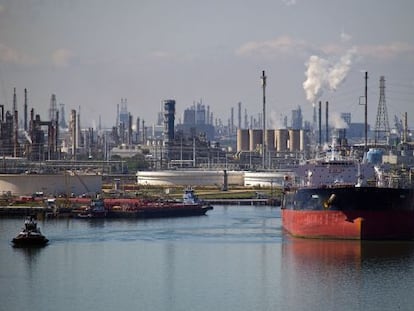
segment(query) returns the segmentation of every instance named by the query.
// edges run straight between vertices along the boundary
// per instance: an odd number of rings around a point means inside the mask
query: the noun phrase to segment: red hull
[[[414,211],[345,211],[323,210],[298,210],[282,209],[282,221],[284,229],[294,236],[310,238],[354,239],[360,240],[371,239],[400,239],[407,240],[414,239]]]

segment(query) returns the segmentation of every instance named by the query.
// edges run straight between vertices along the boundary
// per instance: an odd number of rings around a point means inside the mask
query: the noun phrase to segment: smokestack
[[[408,125],[408,121],[407,112],[405,112],[404,115],[404,123],[403,127],[404,125],[403,134],[403,143],[406,143],[407,141],[407,137]]]
[[[27,116],[28,102],[27,90],[25,87],[24,92],[24,129],[27,133],[27,120],[28,114]]]
[[[136,122],[136,143],[140,143],[140,119],[141,118],[137,117]]]
[[[330,142],[329,141],[329,127],[328,118],[329,104],[327,100],[326,105],[326,122],[325,126],[326,136],[326,143]]]
[[[54,145],[55,143],[54,150],[55,154],[57,154],[58,150],[58,146],[59,130],[59,112],[57,109],[56,113],[55,130],[55,138]]]
[[[14,157],[17,157],[18,155],[18,112],[16,109],[14,112],[14,143],[13,141],[14,149]]]
[[[128,144],[131,145],[132,143],[132,116],[133,115],[129,114],[128,127]]]
[[[142,123],[142,144],[145,144],[146,136],[145,138],[146,133],[145,128],[145,121],[143,118]]]
[[[79,106],[79,111],[77,115],[77,130],[76,143],[76,147],[80,147],[84,145],[81,144],[81,129],[80,118],[81,110],[81,106]]]
[[[70,123],[72,146],[72,159],[75,160],[76,160],[76,151],[77,133],[77,125],[76,110],[72,109],[71,112],[71,118]]]
[[[231,107],[231,112],[230,127],[230,134],[233,134],[234,130],[234,107]]]
[[[17,101],[16,88],[14,88],[13,99],[13,109],[12,107],[13,111],[12,110],[13,114],[17,109]]]
[[[262,159],[263,163],[263,169],[267,168],[266,167],[266,144],[265,139],[266,139],[265,135],[266,131],[266,99],[265,94],[266,84],[266,80],[267,78],[265,74],[265,72],[263,69],[261,79],[262,84],[263,96],[263,121],[263,134],[262,138],[263,150]]]
[[[321,122],[322,116],[322,103],[323,102],[319,101],[319,115],[318,113],[319,120],[318,118],[319,124],[318,122],[319,126],[319,146],[321,146],[322,140],[322,126]]]
[[[117,104],[116,120],[116,127],[119,128],[119,110],[120,112],[119,104]],[[121,103],[123,101],[122,97],[121,99]]]
[[[241,129],[242,125],[242,119],[241,102],[239,102],[238,105],[238,129]]]
[[[368,110],[367,106],[368,102],[367,96],[368,96],[367,86],[368,80],[368,72],[365,72],[365,114],[365,141],[364,148],[365,146],[364,152],[367,152],[368,131],[368,120],[367,122],[368,116]]]

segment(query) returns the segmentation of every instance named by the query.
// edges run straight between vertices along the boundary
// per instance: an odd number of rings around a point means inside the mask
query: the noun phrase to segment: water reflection
[[[283,285],[281,291],[286,303],[286,307],[294,306],[299,309],[316,310],[364,310],[368,307],[372,308],[367,301],[367,295],[373,295],[369,289],[372,284],[385,284],[408,269],[407,262],[412,262],[414,255],[414,242],[400,241],[349,241],[327,240],[299,239],[285,237],[282,247],[282,275]],[[380,305],[383,298],[380,294],[376,298]]]
[[[326,267],[352,263],[360,264],[366,261],[381,260],[399,260],[408,258],[414,256],[414,241],[360,241],[338,240],[299,239],[290,237],[285,237],[283,245],[283,256],[284,260],[298,264],[311,265],[322,265]]]

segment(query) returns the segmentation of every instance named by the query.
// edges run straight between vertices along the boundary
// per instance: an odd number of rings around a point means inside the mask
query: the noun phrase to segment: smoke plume
[[[341,118],[340,114],[336,112],[332,112],[329,121],[329,125],[334,128],[337,129],[347,129],[348,127],[348,125],[343,118]]]
[[[340,84],[344,82],[352,64],[352,61],[355,54],[355,49],[350,49],[335,63],[318,56],[312,55],[306,64],[307,68],[305,75],[307,78],[303,85],[306,95],[307,100],[314,103],[320,98],[325,90],[334,91],[338,88]]]

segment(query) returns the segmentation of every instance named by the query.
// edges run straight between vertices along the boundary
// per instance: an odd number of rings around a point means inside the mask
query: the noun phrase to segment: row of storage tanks
[[[297,129],[269,129],[265,131],[265,138],[266,148],[268,151],[287,152],[287,151],[296,152],[305,151],[305,149],[308,144],[306,131]],[[255,151],[261,148],[263,141],[263,129],[238,129],[237,134],[237,151]]]
[[[285,176],[294,174],[292,172],[283,170],[268,172],[229,171],[219,170],[180,170],[175,171],[138,171],[136,174],[137,180],[137,184],[144,186],[150,185],[159,186],[186,186],[190,185],[194,187],[201,186],[215,186],[220,187],[225,184],[236,186],[254,186],[281,187],[284,182]]]

